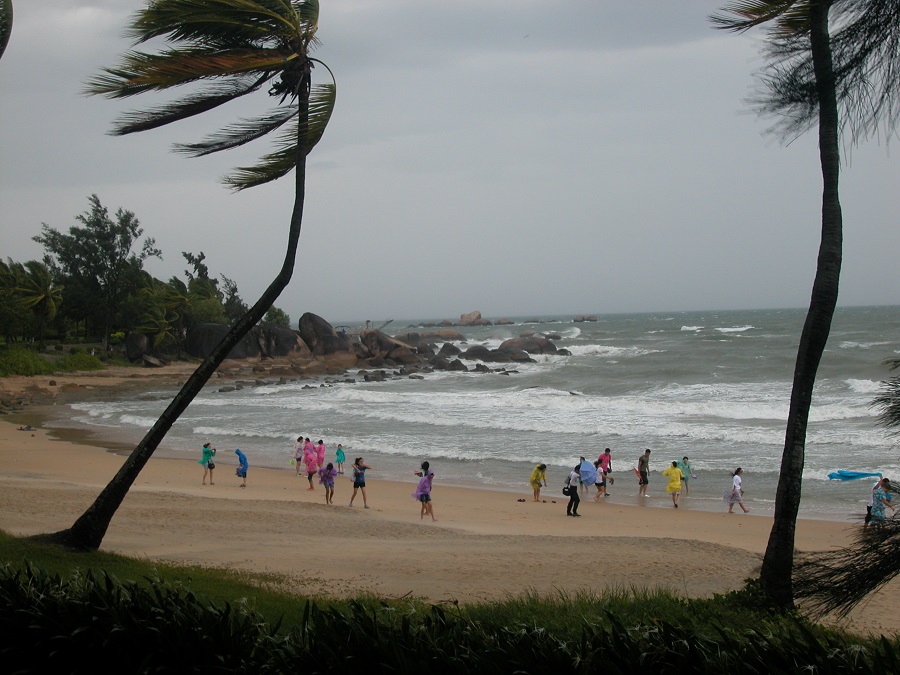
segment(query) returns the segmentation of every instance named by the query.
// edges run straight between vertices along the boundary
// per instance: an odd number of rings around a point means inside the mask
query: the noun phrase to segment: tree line
[[[43,260],[0,262],[0,324],[6,344],[23,341],[43,347],[48,334],[60,341],[98,341],[108,349],[121,342],[129,332],[147,335],[156,351],[182,357],[185,337],[193,326],[208,323],[231,325],[247,312],[247,304],[240,298],[237,283],[223,274],[211,276],[204,253],[181,252],[188,266],[183,277],[173,276],[166,281],[155,278],[145,268],[145,261],[163,257],[153,238],[146,237],[135,214],[121,207],[112,215],[96,194],[90,196],[88,209],[75,217],[77,223],[64,232],[45,223],[33,240],[44,246]],[[265,316],[265,321],[289,327],[290,316],[273,305]]]

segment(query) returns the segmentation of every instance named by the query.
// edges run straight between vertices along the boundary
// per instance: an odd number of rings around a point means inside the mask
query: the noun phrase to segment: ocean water
[[[607,501],[670,508],[661,471],[674,459],[689,455],[697,474],[682,509],[723,510],[722,495],[736,466],[743,467],[746,502],[757,515],[772,513],[797,344],[806,309],[599,315],[596,322],[573,323],[572,317],[542,317],[542,322],[460,329],[469,345],[497,346],[504,340],[530,330],[558,335],[554,343],[572,356],[536,356],[536,363],[511,366],[511,375],[435,372],[420,380],[398,378],[379,383],[306,381],[219,393],[214,382],[200,394],[170,432],[157,454],[176,457],[199,457],[200,444],[209,439],[218,447],[220,464],[228,465],[235,447],[243,448],[253,465],[291,470],[289,456],[297,435],[326,440],[331,460],[337,443],[343,443],[349,462],[360,455],[372,466],[370,496],[376,501],[379,478],[415,481],[412,472],[426,458],[441,482],[529,493],[527,479],[534,463],[546,462],[550,484],[544,496],[564,501],[560,491],[565,476],[581,455],[594,460],[605,447],[611,448],[615,481]],[[895,438],[877,424],[871,402],[890,373],[882,361],[900,356],[900,307],[838,308],[820,369],[810,417],[801,516],[853,521],[864,509],[870,481],[830,482],[826,474],[837,469],[876,471],[900,479],[900,457]],[[158,390],[124,400],[73,404],[66,423],[136,440],[144,434],[175,392]],[[639,499],[632,467],[645,448],[652,449],[650,499]],[[394,321],[394,332],[412,331],[421,320]]]

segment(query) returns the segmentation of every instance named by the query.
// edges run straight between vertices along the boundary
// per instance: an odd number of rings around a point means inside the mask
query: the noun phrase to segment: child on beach
[[[325,487],[325,492],[326,504],[333,504],[333,500],[336,471],[332,463],[328,463],[327,466],[318,470],[319,482]]]
[[[340,476],[344,474],[343,467],[345,460],[345,453],[341,443],[339,443],[336,452],[336,456],[337,472]]]
[[[668,477],[669,481],[666,490],[672,498],[674,508],[678,508],[681,491],[683,474],[678,465],[678,461],[673,461],[671,466],[662,471],[662,475]]]
[[[365,474],[366,470],[371,469],[364,462],[362,457],[356,458],[352,467],[354,479],[353,491],[349,505],[352,508],[358,490],[361,490],[364,503],[364,508],[368,509],[365,487],[366,487]]]
[[[433,510],[431,495],[432,485],[435,474],[429,470],[430,465],[428,461],[424,461],[421,465],[421,470],[413,473],[421,478],[416,489],[412,497],[421,503],[420,521],[427,514],[431,516],[433,521],[436,521]]]
[[[317,465],[320,470],[324,465],[326,453],[326,449],[323,440],[319,439],[316,447]]]
[[[236,476],[242,478],[242,483],[240,487],[246,487],[246,483],[249,464],[246,456],[240,449],[236,448],[235,453],[237,454],[240,465],[236,470]]]
[[[197,462],[204,467],[202,483],[205,486],[207,474],[209,475],[210,485],[213,485],[213,472],[215,465],[212,459],[216,453],[216,449],[212,447],[210,442],[206,442],[202,447],[202,458]]]

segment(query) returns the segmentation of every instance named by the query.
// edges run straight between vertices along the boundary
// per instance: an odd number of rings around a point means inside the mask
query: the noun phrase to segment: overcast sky
[[[453,0],[321,0],[318,57],[336,74],[338,98],[334,118],[309,160],[306,205],[296,276],[276,304],[293,317],[310,310],[335,323],[357,319],[452,318],[475,309],[487,317],[744,308],[804,307],[808,304],[819,241],[821,180],[814,133],[785,146],[764,133],[769,123],[748,112],[745,102],[754,85],[760,36],[737,36],[713,30],[706,17],[725,3],[706,0]],[[189,160],[170,151],[173,142],[190,142],[240,116],[263,112],[275,102],[264,93],[211,116],[123,138],[106,134],[120,112],[160,101],[149,94],[122,102],[80,95],[86,80],[130,47],[122,29],[144,0],[33,0],[16,2],[13,35],[0,64],[0,256],[20,261],[42,258],[42,248],[31,240],[43,222],[65,232],[95,192],[112,213],[120,207],[133,211],[165,256],[147,266],[152,275],[165,279],[186,269],[181,251],[205,252],[210,271],[235,280],[245,301],[253,303],[282,262],[293,196],[290,178],[234,195],[219,183],[221,175],[269,150],[266,140],[219,156]],[[845,233],[840,305],[900,304],[897,268],[900,171],[895,138],[890,145],[875,138],[846,153],[841,188]]]

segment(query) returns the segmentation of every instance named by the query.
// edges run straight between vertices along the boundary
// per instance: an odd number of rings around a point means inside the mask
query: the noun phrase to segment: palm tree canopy
[[[830,6],[831,46],[834,64],[835,88],[840,108],[841,130],[850,141],[856,142],[877,132],[882,123],[888,137],[900,118],[900,4],[895,0],[736,0],[710,19],[718,28],[741,32],[757,26],[764,26],[771,32],[765,50],[768,63],[760,79],[763,89],[749,101],[761,114],[777,118],[773,129],[788,138],[793,138],[816,125],[818,118],[818,106],[809,37],[809,15],[812,2],[824,2]]]
[[[321,137],[333,111],[336,89],[333,82],[311,86],[310,72],[316,63],[328,67],[308,55],[317,44],[319,2],[313,0],[153,0],[131,20],[127,33],[138,44],[162,38],[167,46],[152,54],[134,49],[124,54],[118,67],[106,69],[87,83],[86,94],[123,98],[150,91],[162,91],[185,85],[196,85],[190,92],[156,107],[126,113],[115,123],[112,134],[121,135],[152,129],[197,115],[254,92],[268,84],[268,94],[279,99],[279,105],[260,116],[236,121],[198,143],[176,145],[177,150],[193,157],[237,147],[278,130],[275,150],[261,157],[256,165],[239,168],[223,181],[237,191],[277,179],[295,168],[298,149],[308,153]],[[305,114],[300,120],[301,101]]]

